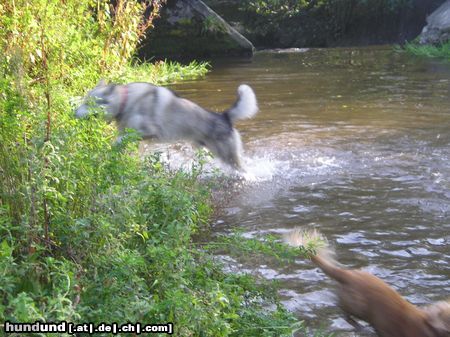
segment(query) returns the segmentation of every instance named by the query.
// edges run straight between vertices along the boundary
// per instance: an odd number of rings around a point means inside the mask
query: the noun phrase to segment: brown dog
[[[339,285],[337,292],[340,307],[344,310],[346,314],[364,320],[371,324],[379,336],[384,337],[450,337],[450,301],[442,301],[423,308],[417,307],[404,299],[401,295],[379,278],[367,272],[342,268],[331,258],[330,249],[326,247],[320,249],[311,259],[325,274],[337,281]],[[324,240],[318,231],[308,232],[302,232],[298,230],[294,230],[286,236],[286,240],[291,246],[304,247],[310,246],[311,241]]]

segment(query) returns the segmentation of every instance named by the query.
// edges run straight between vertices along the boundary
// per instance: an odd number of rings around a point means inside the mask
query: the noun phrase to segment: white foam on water
[[[281,161],[271,158],[271,156],[264,155],[262,156],[245,157],[243,161],[244,161],[244,165],[245,172],[241,174],[244,180],[248,182],[257,182],[270,181],[281,172],[283,168],[289,165],[289,163]]]

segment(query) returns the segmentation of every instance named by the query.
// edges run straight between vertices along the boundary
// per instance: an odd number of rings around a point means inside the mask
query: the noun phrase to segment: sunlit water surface
[[[229,190],[232,195],[218,204],[219,212],[213,231],[224,234],[238,227],[249,237],[262,237],[268,233],[279,235],[295,227],[318,228],[334,246],[339,261],[353,268],[364,268],[388,282],[411,302],[421,305],[450,296],[450,63],[419,58],[394,51],[390,46],[359,49],[329,49],[282,53],[272,52],[259,53],[251,60],[218,61],[204,80],[181,83],[173,87],[179,94],[215,111],[226,110],[234,100],[237,86],[246,82],[253,87],[259,100],[260,112],[254,119],[237,123],[245,145],[246,180]],[[374,336],[370,330],[355,333],[336,306],[333,294],[333,283],[309,262],[299,259],[297,264],[281,265],[270,260],[246,261],[223,258],[233,271],[250,271],[263,277],[280,281],[282,286],[281,295],[284,305],[313,327],[320,327],[343,336]],[[188,146],[171,145],[165,155],[171,164],[181,166],[189,161],[192,151]],[[215,161],[211,165],[228,170]]]

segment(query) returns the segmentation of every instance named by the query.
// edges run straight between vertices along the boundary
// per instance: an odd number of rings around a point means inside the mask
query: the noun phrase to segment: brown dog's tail
[[[309,251],[313,252],[310,257],[311,259],[325,274],[343,284],[349,277],[346,277],[347,271],[339,266],[338,262],[335,261],[333,257],[334,253],[332,249],[328,246],[327,240],[316,230],[308,231],[302,231],[299,229],[295,229],[285,236],[285,242],[294,247],[302,247]]]

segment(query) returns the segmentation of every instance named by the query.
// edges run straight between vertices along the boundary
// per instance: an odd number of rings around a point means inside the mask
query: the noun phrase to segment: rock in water
[[[438,44],[447,42],[450,38],[450,0],[447,0],[427,18],[427,25],[423,29],[419,37],[419,44]]]

